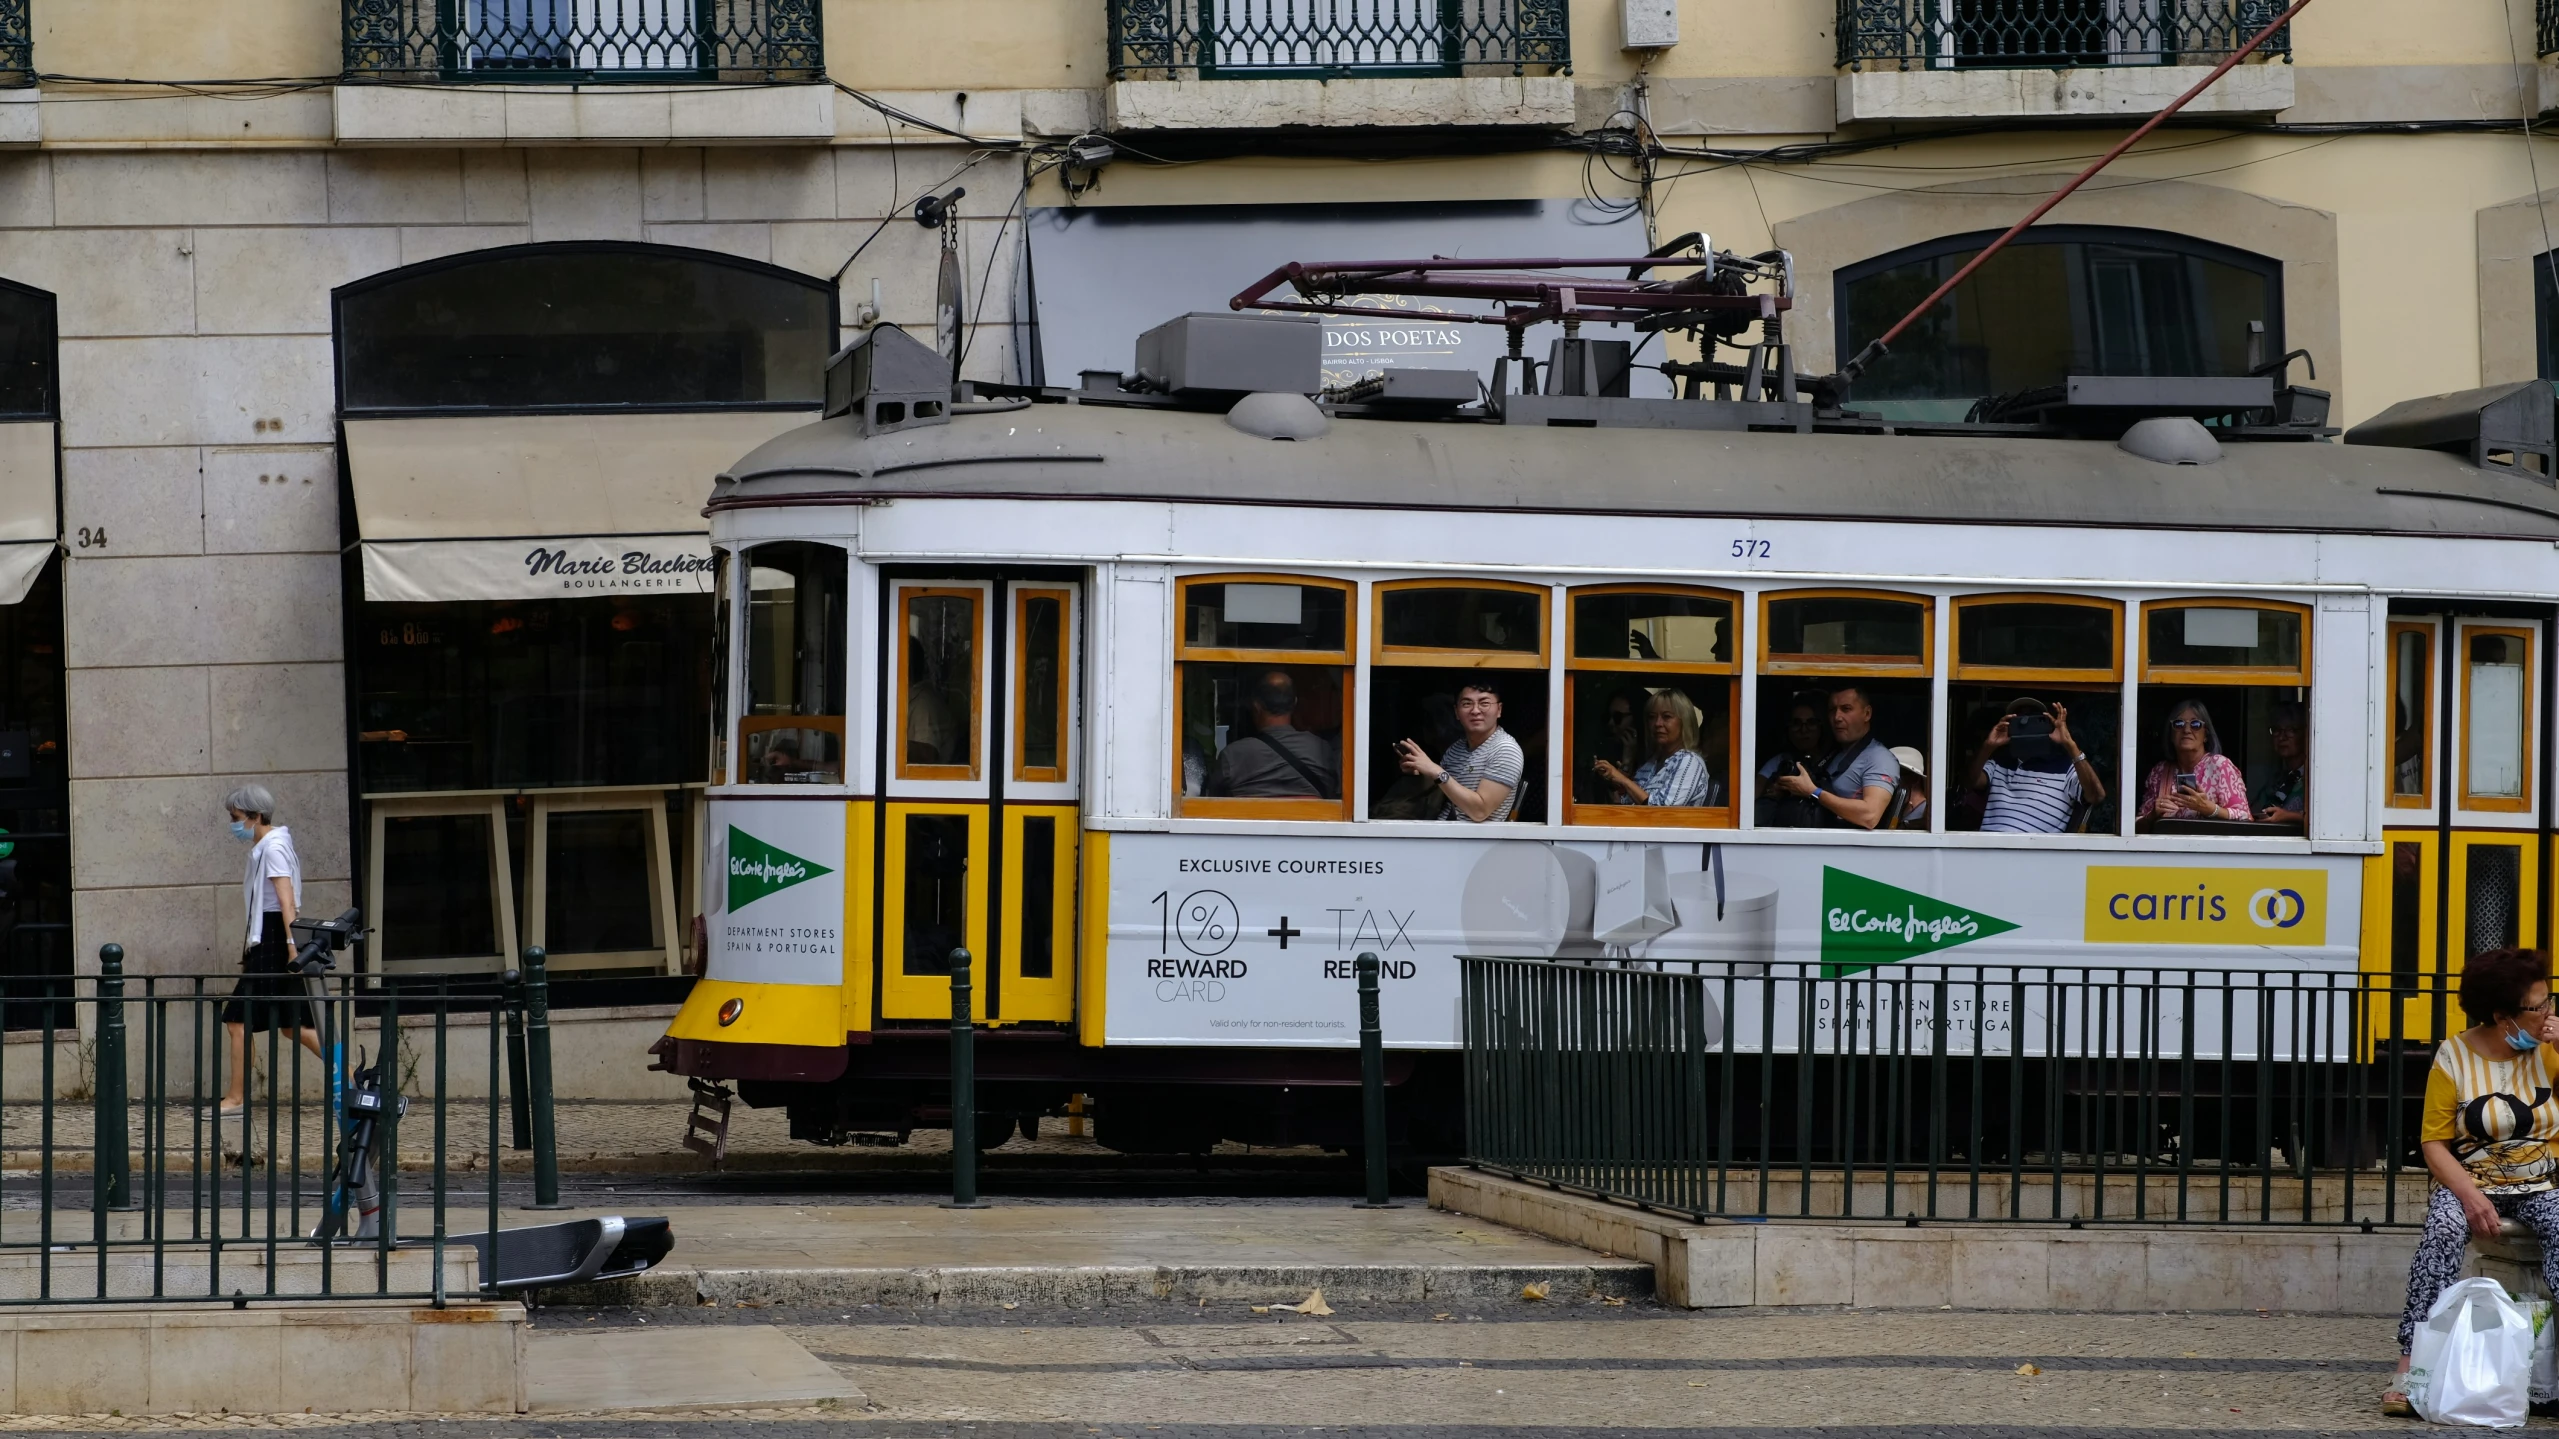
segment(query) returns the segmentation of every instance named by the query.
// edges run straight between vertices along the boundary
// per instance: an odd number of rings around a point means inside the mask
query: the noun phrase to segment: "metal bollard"
[[[966,948],[955,948],[949,955],[951,1003],[950,1124],[953,1174],[952,1199],[943,1207],[972,1209],[986,1207],[978,1195],[973,1035],[972,957]]]
[[[519,1153],[533,1148],[529,1073],[525,1032],[523,975],[521,970],[510,968],[502,976],[502,1004],[505,1014],[506,1061],[512,1125],[511,1147]]]
[[[1355,1207],[1369,1209],[1398,1208],[1389,1198],[1384,1069],[1380,1015],[1380,958],[1376,952],[1362,952],[1354,960],[1359,999],[1363,1118],[1366,1158],[1366,1199]]]
[[[548,1010],[546,954],[541,946],[526,949],[524,971],[526,1043],[534,1162],[534,1200],[532,1209],[561,1209],[552,1085],[553,1077]]]
[[[95,1159],[106,1209],[133,1210],[128,1102],[127,1035],[122,1005],[124,950],[119,944],[101,945],[98,987],[99,1009],[95,1055]]]

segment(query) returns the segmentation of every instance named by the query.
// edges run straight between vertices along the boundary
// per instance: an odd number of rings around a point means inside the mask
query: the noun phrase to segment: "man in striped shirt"
[[[2068,728],[2066,707],[2050,706],[2029,696],[2013,700],[1969,764],[1966,786],[1987,793],[1982,832],[2059,833],[2067,830],[2080,805],[2100,803],[2105,793],[2101,780]]]

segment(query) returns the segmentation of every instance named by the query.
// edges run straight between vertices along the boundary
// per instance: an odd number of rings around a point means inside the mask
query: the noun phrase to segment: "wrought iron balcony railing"
[[[2048,68],[2217,63],[2282,12],[2282,0],[1838,0],[1837,63],[1844,68]],[[2269,60],[2289,57],[2289,26],[2254,53]],[[2541,0],[2546,37],[2554,0]]]
[[[34,81],[31,38],[31,0],[0,0],[0,87],[18,87],[32,85]]]
[[[2559,53],[2559,0],[2537,0],[2537,31],[2536,52],[2538,56],[2547,58]]]
[[[1569,73],[1568,0],[1108,0],[1113,79],[1452,76],[1479,74]]]
[[[823,77],[819,0],[344,0],[345,65],[350,77],[399,81],[743,83],[816,80]]]

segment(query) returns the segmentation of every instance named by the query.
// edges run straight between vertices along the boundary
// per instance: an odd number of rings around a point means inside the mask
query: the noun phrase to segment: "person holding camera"
[[[274,822],[276,799],[266,787],[250,783],[234,789],[225,799],[233,838],[250,843],[243,883],[247,926],[241,976],[220,1012],[230,1052],[229,1081],[217,1111],[224,1116],[244,1111],[250,1062],[247,1034],[287,1028],[316,1058],[322,1051],[301,976],[293,972],[291,928],[303,890],[298,854],[288,829]]]
[[[2101,779],[2067,727],[2067,707],[2051,706],[2029,696],[2012,701],[1970,762],[1966,779],[1968,789],[1988,792],[1981,827],[1982,832],[2059,833],[2067,830],[2082,804],[2100,803],[2106,794]]]

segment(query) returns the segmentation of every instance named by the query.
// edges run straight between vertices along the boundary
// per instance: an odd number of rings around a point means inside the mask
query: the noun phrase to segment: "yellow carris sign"
[[[2089,941],[2234,946],[2320,947],[2326,943],[2327,873],[2321,870],[2124,866],[2090,866],[2086,878],[2085,938]]]

